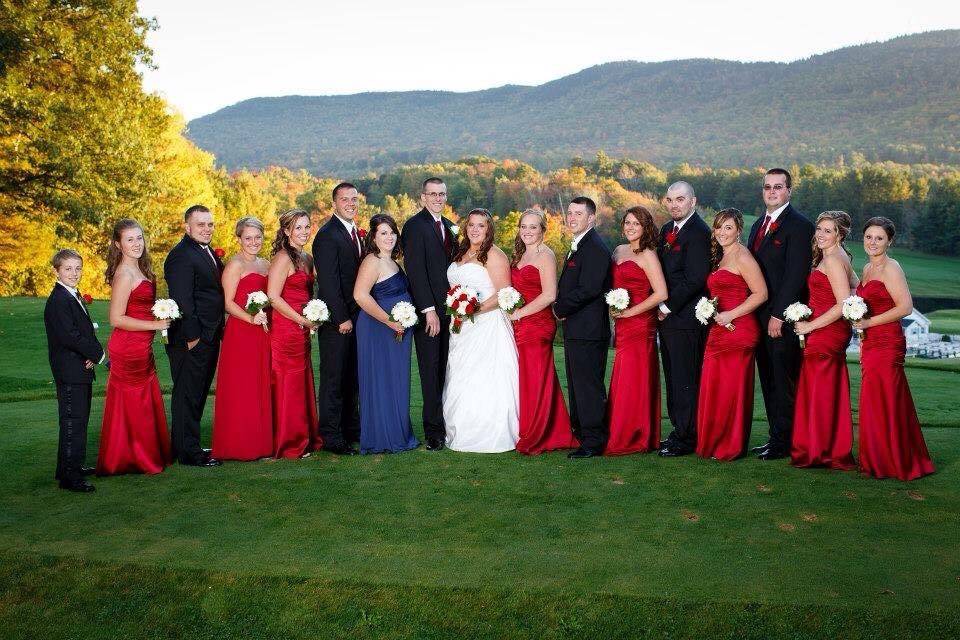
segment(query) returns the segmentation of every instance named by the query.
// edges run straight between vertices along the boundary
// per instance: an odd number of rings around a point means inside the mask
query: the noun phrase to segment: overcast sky
[[[156,18],[160,28],[149,36],[158,70],[145,72],[146,89],[158,91],[190,120],[250,97],[288,95],[322,95],[419,89],[474,90],[509,84],[537,85],[603,62],[622,60],[656,61],[701,57],[749,61],[791,61],[842,47],[935,29],[960,28],[960,0],[754,2],[742,0],[675,0],[655,3],[602,0],[480,0],[355,0],[346,3],[311,0],[139,0],[142,15]]]

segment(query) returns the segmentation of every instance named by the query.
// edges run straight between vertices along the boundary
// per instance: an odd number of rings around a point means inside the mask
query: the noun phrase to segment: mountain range
[[[721,167],[833,161],[856,152],[876,161],[960,163],[960,30],[944,30],[899,37],[888,41],[852,46],[789,63],[693,59],[651,63],[630,61],[601,64],[538,86],[510,85],[473,92],[421,91],[366,93],[352,95],[263,97],[246,100],[189,122],[188,136],[229,169],[260,168],[272,165],[345,176],[386,169],[396,164],[448,160],[470,155],[519,158],[545,170],[565,163],[574,156],[590,157],[602,148],[608,155],[630,157],[668,166],[680,162]]]

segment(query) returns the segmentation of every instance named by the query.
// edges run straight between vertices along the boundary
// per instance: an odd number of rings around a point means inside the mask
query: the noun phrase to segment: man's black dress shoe
[[[192,461],[181,461],[181,465],[187,466],[206,467],[214,467],[222,465],[222,462],[218,459],[208,456],[204,456],[199,459]]]
[[[771,444],[772,443],[768,442],[764,443],[764,444],[750,448],[750,452],[753,453],[758,454],[763,452],[770,448]]]
[[[332,454],[352,456],[353,455],[358,455],[359,452],[354,448],[348,444],[344,443],[328,446],[324,445],[323,450]]]
[[[781,450],[773,448],[768,448],[757,455],[758,459],[763,460],[774,460],[786,458],[788,455],[787,453]]]
[[[683,449],[675,447],[668,446],[663,448],[658,451],[658,455],[661,457],[679,457],[691,454],[692,452],[691,450]]]
[[[80,479],[69,482],[60,482],[60,488],[74,492],[87,493],[95,491],[95,487],[90,483],[84,479]]]
[[[426,438],[426,449],[430,451],[439,451],[445,448],[445,443],[443,439],[439,438]]]
[[[588,458],[598,456],[602,453],[586,447],[585,447],[581,447],[567,454],[568,459],[577,459]]]
[[[96,469],[93,467],[81,466],[79,470],[82,476],[90,476],[95,474]]]

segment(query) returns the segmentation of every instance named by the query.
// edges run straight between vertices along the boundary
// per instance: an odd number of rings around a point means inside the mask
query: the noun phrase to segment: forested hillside
[[[467,93],[423,91],[338,96],[253,98],[191,122],[188,135],[230,169],[279,165],[321,173],[351,173],[384,169],[400,163],[421,163],[477,154],[518,158],[542,169],[556,168],[575,155],[591,156],[598,150],[666,165],[683,162],[711,166],[751,166],[802,162],[831,163],[856,151],[872,161],[960,163],[960,29],[905,36],[884,42],[846,48],[791,63],[748,63],[698,59],[655,63],[619,62],[600,65],[537,87],[508,86]]]

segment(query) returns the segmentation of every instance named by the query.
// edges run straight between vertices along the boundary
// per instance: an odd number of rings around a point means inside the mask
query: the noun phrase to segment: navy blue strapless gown
[[[362,454],[405,451],[419,446],[418,440],[414,437],[409,413],[410,399],[410,373],[412,330],[406,331],[402,342],[397,342],[391,329],[361,310],[356,325],[361,426],[360,449]],[[389,314],[395,304],[401,301],[412,302],[405,273],[401,271],[373,286],[371,294],[382,309]]]

